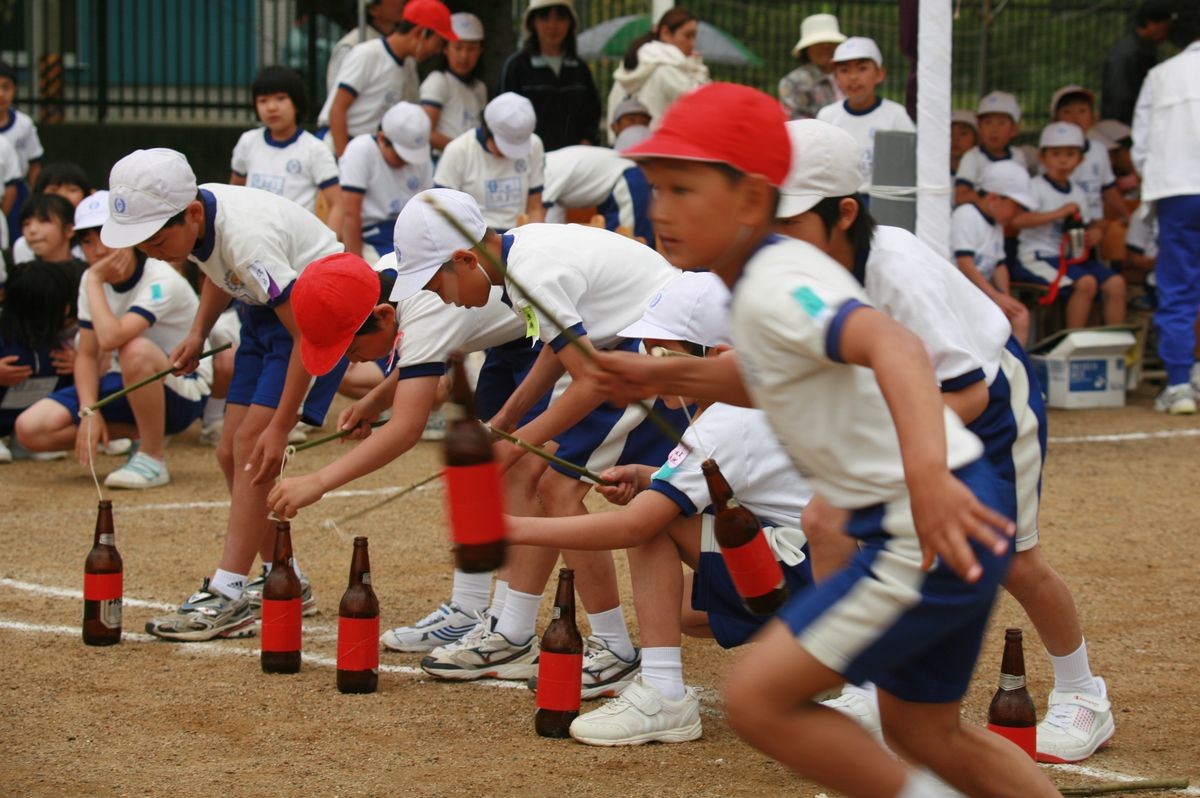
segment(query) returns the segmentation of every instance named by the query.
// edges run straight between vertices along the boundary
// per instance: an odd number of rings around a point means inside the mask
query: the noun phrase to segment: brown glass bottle
[[[537,734],[544,737],[568,738],[570,724],[579,714],[581,695],[583,640],[576,625],[573,569],[563,567],[559,572],[559,577],[552,619],[541,639],[538,667],[535,724]]]
[[[987,728],[1009,739],[1020,747],[1032,758],[1036,760],[1037,722],[1035,705],[1027,689],[1023,654],[1022,631],[1018,628],[1008,628],[1006,632],[999,687],[989,707]]]
[[[769,615],[777,611],[788,598],[788,590],[781,566],[776,559],[755,516],[738,502],[715,461],[709,458],[700,465],[706,480],[715,514],[714,530],[725,564],[746,608],[755,615]]]
[[[301,662],[301,635],[302,587],[293,567],[293,556],[289,522],[281,521],[276,523],[276,538],[272,566],[263,586],[261,629],[261,666],[264,673],[298,673]]]
[[[376,691],[378,682],[380,621],[379,604],[372,586],[367,537],[355,537],[348,585],[339,606],[337,664],[337,689],[343,693],[371,693]]]
[[[445,466],[446,499],[457,568],[468,573],[491,572],[504,563],[506,549],[502,484],[499,470],[493,459],[492,440],[485,427],[475,416],[474,399],[459,352],[451,356],[451,394],[442,411],[447,426],[443,446]]]
[[[85,561],[84,580],[84,603],[82,625],[82,637],[85,644],[96,646],[112,645],[120,642],[122,630],[123,562],[116,548],[111,500],[100,500],[94,535],[94,543]]]

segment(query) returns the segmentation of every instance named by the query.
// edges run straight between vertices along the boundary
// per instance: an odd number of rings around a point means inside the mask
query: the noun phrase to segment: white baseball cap
[[[968,110],[952,110],[951,120],[952,124],[957,123],[968,125],[978,133],[978,121],[975,113]]]
[[[800,33],[800,38],[792,50],[793,56],[797,56],[805,49],[815,44],[822,43],[842,44],[848,38],[840,32],[839,25],[837,17],[831,14],[815,14],[807,17],[801,22]]]
[[[1105,119],[1096,123],[1088,132],[1097,134],[1110,143],[1109,150],[1122,146],[1122,143],[1131,138],[1131,130],[1130,126],[1116,119]]]
[[[408,102],[399,102],[386,112],[381,122],[381,130],[404,161],[414,164],[423,164],[431,161],[430,142],[431,120],[427,113],[418,105]]]
[[[482,41],[485,37],[483,22],[474,14],[467,12],[459,12],[451,15],[451,26],[459,41]]]
[[[185,157],[177,151],[165,148],[138,149],[118,161],[111,169],[109,179],[109,219],[102,224],[101,239],[106,247],[123,248],[140,244],[158,232],[168,220],[185,209],[197,197],[197,184],[195,176]]]
[[[501,153],[508,158],[517,159],[525,157],[530,153],[532,135],[536,126],[536,116],[532,103],[524,96],[511,92],[504,92],[490,101],[484,109],[484,119]]]
[[[1039,149],[1044,149],[1050,147],[1077,147],[1081,149],[1085,146],[1085,138],[1083,130],[1075,124],[1064,122],[1054,122],[1043,128],[1039,140]]]
[[[109,219],[109,192],[105,190],[99,190],[84,198],[75,208],[74,227],[75,232],[100,227]]]
[[[530,16],[535,12],[541,9],[557,6],[563,7],[567,11],[574,21],[578,33],[579,18],[573,4],[573,0],[530,0],[529,4],[524,14],[523,25],[528,28]]]
[[[835,51],[833,59],[834,63],[865,59],[871,60],[881,69],[883,65],[882,53],[874,40],[866,37],[850,37],[841,43]]]
[[[669,280],[650,300],[641,319],[617,333],[621,337],[687,341],[709,347],[721,344],[732,345],[732,339],[729,327],[729,291],[721,279],[711,272],[683,271]]]
[[[1026,208],[1032,208],[1036,201],[1032,195],[1031,182],[1027,170],[1011,159],[988,163],[981,172],[979,180],[979,187],[988,194],[994,194],[1010,198]]]
[[[1095,103],[1095,94],[1090,90],[1078,84],[1069,84],[1058,89],[1052,96],[1050,104],[1050,114],[1052,118],[1056,113],[1063,99],[1070,95],[1077,94],[1082,95],[1087,98],[1089,104],[1094,107]]]
[[[641,114],[651,118],[653,116],[647,106],[635,97],[630,96],[624,99],[616,107],[612,116],[612,122],[618,121],[624,116],[632,114]]]
[[[626,128],[616,137],[613,143],[613,149],[619,152],[634,146],[644,141],[650,137],[651,131],[649,127],[644,125],[634,125]]]
[[[977,116],[981,117],[986,114],[996,113],[1008,115],[1018,124],[1021,119],[1021,110],[1016,97],[1011,93],[1000,91],[994,91],[981,98],[977,107]]]
[[[824,198],[849,196],[857,194],[863,182],[862,168],[863,160],[862,147],[852,135],[838,127],[818,119],[790,120],[786,125],[793,153],[791,169],[787,179],[781,188],[776,217],[782,219],[792,218],[808,211]]]
[[[397,277],[390,297],[391,301],[401,301],[414,295],[426,285],[440,267],[451,259],[454,252],[472,248],[484,238],[487,228],[475,199],[468,194],[453,189],[435,188],[420,192],[407,202],[396,220],[393,239],[395,248]],[[442,214],[443,210],[470,234],[470,242]]]

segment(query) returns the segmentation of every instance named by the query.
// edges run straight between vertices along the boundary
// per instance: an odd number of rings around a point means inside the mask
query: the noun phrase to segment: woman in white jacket
[[[666,12],[652,31],[634,40],[629,46],[622,64],[614,73],[614,82],[607,104],[607,121],[611,125],[617,106],[628,97],[634,97],[647,107],[652,116],[651,126],[656,128],[667,107],[684,93],[710,81],[709,72],[695,46],[699,23],[695,13],[680,7],[674,7]]]

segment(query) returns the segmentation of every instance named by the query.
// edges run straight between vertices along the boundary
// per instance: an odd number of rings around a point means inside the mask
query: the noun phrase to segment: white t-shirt
[[[317,194],[320,190],[338,183],[338,166],[329,148],[312,134],[298,128],[294,136],[285,141],[274,141],[266,128],[255,128],[244,133],[234,147],[230,168],[234,173],[246,179],[246,186],[269,191],[293,201],[310,211],[315,210]]]
[[[1027,168],[1027,163],[1023,151],[1019,149],[1007,148],[1006,155],[1001,157],[995,157],[987,153],[977,144],[964,153],[960,161],[958,170],[955,174],[955,182],[965,184],[973,189],[977,186],[983,170],[988,164],[1011,160],[1023,168]]]
[[[386,38],[356,44],[340,66],[337,78],[337,88],[348,90],[356,96],[346,112],[349,137],[375,132],[387,110],[397,103],[403,101],[417,102],[419,86],[414,58],[399,59],[388,46]],[[336,91],[331,91],[318,117],[318,125],[328,127],[329,117]]]
[[[958,390],[982,379],[989,385],[995,378],[1005,346],[1012,333],[1011,325],[1001,310],[950,262],[939,256],[917,237],[902,228],[879,226],[875,231],[865,265],[865,289],[871,305],[902,324],[922,340],[943,391]]]
[[[874,138],[877,130],[890,130],[915,132],[915,127],[903,106],[893,101],[878,97],[877,103],[869,110],[861,112],[850,110],[847,101],[826,106],[818,112],[817,119],[834,125],[850,133],[863,148],[863,173],[866,179],[859,191],[864,191],[871,185],[873,172],[873,160]]]
[[[361,135],[352,139],[347,146],[339,163],[342,190],[361,194],[363,198],[361,220],[362,228],[384,223],[392,223],[412,196],[431,187],[433,183],[432,163],[416,164],[406,163],[398,169],[387,164],[374,135]]]
[[[13,242],[12,249],[12,258],[14,264],[20,264],[34,261],[38,258],[22,235]],[[84,254],[78,245],[73,245],[70,249],[71,256],[77,260],[86,261]]]
[[[342,63],[354,47],[361,43],[374,41],[384,37],[384,33],[368,23],[365,28],[365,32],[360,39],[360,29],[356,27],[352,29],[336,42],[331,51],[327,65],[327,94],[331,95],[335,92],[337,85],[337,75]]]
[[[797,471],[773,432],[763,411],[715,403],[701,414],[683,434],[683,445],[672,451],[664,465],[654,473],[649,489],[662,493],[676,503],[686,518],[710,506],[711,502],[701,463],[711,456],[717,463],[739,502],[764,523],[799,527],[801,512],[812,496],[812,489]]]
[[[610,349],[622,341],[618,333],[641,317],[646,304],[657,291],[678,272],[656,251],[627,237],[603,229],[580,225],[530,224],[515,229],[505,236],[506,291],[516,313],[530,313],[535,316],[539,338],[557,350],[566,342],[560,336],[564,328],[571,328],[578,336],[587,335],[595,349]],[[554,318],[549,318],[531,304],[526,296],[533,296]]]
[[[545,186],[542,202],[569,208],[586,208],[599,205],[611,194],[616,183],[626,170],[637,165],[610,148],[586,145],[572,145],[547,153],[545,157]]]
[[[482,81],[474,79],[467,82],[448,70],[438,70],[430,73],[420,85],[420,103],[441,110],[435,131],[452,139],[478,126],[482,118],[483,110],[487,103],[487,87]]]
[[[973,203],[967,203],[957,207],[952,214],[952,250],[955,257],[963,256],[972,257],[977,269],[985,279],[991,280],[997,266],[1004,263],[1006,255],[1004,248],[1004,230]]]
[[[775,237],[752,257],[734,291],[732,329],[742,375],[755,405],[766,412],[770,424],[796,466],[835,507],[857,509],[902,498],[907,495],[899,444],[891,416],[871,370],[840,362],[840,336],[846,314],[869,300],[863,289],[843,267],[816,248],[803,242]],[[949,469],[957,469],[979,458],[983,446],[949,408],[943,408]]]
[[[0,197],[7,190],[8,186],[18,184],[24,176],[20,169],[20,159],[14,147],[5,136],[0,136]],[[9,245],[9,237],[7,225],[4,216],[0,213],[0,249],[7,249]],[[0,286],[5,282],[5,275],[3,262],[0,258]]]
[[[1117,183],[1106,148],[1086,138],[1083,154],[1083,160],[1070,176],[1071,182],[1081,189],[1086,199],[1085,218],[1096,220],[1104,218],[1102,192]]]
[[[17,154],[19,161],[19,172],[22,179],[28,172],[30,163],[42,158],[44,151],[38,135],[36,126],[30,117],[10,106],[8,124],[0,127],[0,136],[8,140]]]
[[[453,188],[469,194],[476,199],[488,227],[501,231],[514,227],[520,214],[525,211],[529,196],[543,191],[544,148],[541,139],[534,133],[530,152],[526,158],[514,159],[493,155],[481,140],[481,128],[475,128],[460,135],[446,146],[434,174],[434,184],[439,187]]]
[[[331,230],[298,205],[274,194],[257,189],[213,183],[200,185],[206,216],[205,234],[199,246],[189,256],[215,285],[247,305],[275,307],[289,296],[291,284],[308,264],[322,256],[342,252],[343,248]]]
[[[1053,184],[1044,174],[1031,179],[1031,194],[1035,205],[1027,210],[1034,212],[1044,212],[1056,210],[1071,202],[1078,204],[1084,223],[1091,221],[1087,200],[1081,188],[1072,181],[1068,181],[1066,186]],[[1059,219],[1044,225],[1021,230],[1019,234],[1019,255],[1023,260],[1035,255],[1054,258],[1059,256],[1063,227],[1063,220]]]
[[[1156,258],[1158,253],[1158,240],[1157,218],[1154,212],[1152,203],[1142,203],[1131,217],[1126,233],[1126,245],[1129,250],[1139,253],[1149,258]]]

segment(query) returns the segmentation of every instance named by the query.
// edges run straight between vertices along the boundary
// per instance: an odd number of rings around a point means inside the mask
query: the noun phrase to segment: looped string
[[[288,445],[284,451],[279,474],[274,483],[278,485],[282,480],[286,469],[293,456],[296,454],[296,448],[292,445]],[[277,522],[283,522],[287,519],[280,518],[274,511],[270,511],[268,515],[269,520]]]
[[[706,451],[709,459],[712,459],[713,454],[713,450],[703,444],[691,412],[683,397],[678,397],[688,422],[688,428],[696,436],[696,441],[700,448]]]
[[[85,407],[80,412],[80,416],[84,419],[87,426],[88,454],[88,464],[97,492],[100,501],[104,501],[104,497],[102,491],[95,468],[96,448],[93,444],[92,431],[93,417],[95,414],[93,409],[89,407]]]

